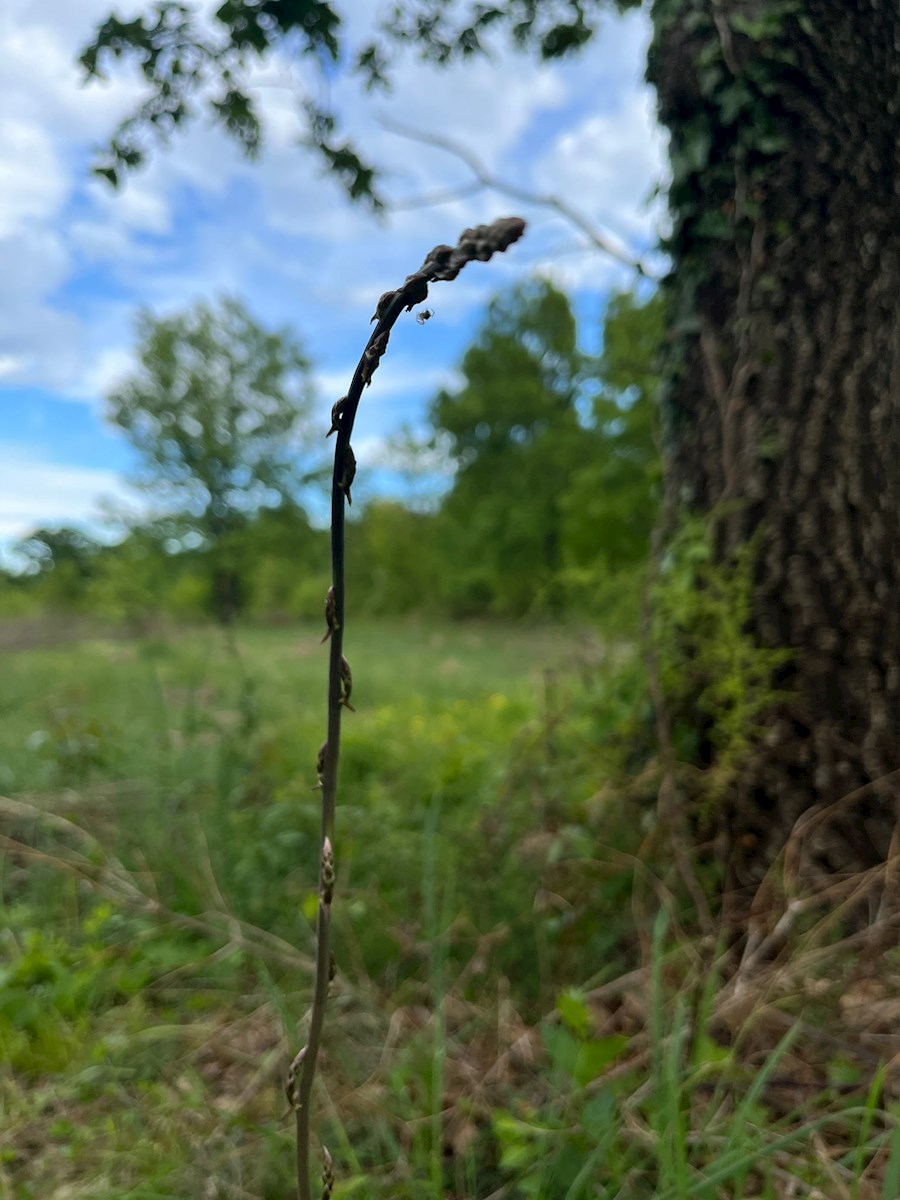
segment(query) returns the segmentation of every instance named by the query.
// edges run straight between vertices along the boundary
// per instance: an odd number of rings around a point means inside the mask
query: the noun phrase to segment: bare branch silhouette
[[[590,246],[631,268],[640,276],[652,279],[657,278],[641,260],[616,244],[610,237],[599,230],[584,214],[560,197],[549,193],[542,193],[518,186],[493,174],[467,146],[453,138],[421,130],[383,115],[379,121],[383,128],[411,140],[440,149],[459,159],[473,174],[475,182],[458,188],[392,202],[391,207],[395,209],[406,209],[443,203],[465,198],[482,190],[492,190],[524,203],[554,211],[563,217],[586,237]]]

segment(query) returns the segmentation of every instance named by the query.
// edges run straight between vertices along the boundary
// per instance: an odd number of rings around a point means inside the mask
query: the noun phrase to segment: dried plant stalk
[[[521,238],[526,222],[515,216],[463,231],[456,246],[438,245],[428,254],[419,270],[408,277],[399,289],[382,294],[373,319],[376,324],[354,374],[348,393],[333,405],[329,434],[337,433],[333,472],[331,519],[332,582],[325,600],[326,633],[323,641],[330,641],[327,737],[318,754],[317,765],[322,804],[322,836],[319,870],[319,896],[315,977],[307,1042],[290,1065],[286,1086],[288,1098],[296,1113],[297,1200],[312,1200],[310,1173],[310,1107],[329,984],[334,972],[330,941],[331,920],[335,875],[335,815],[342,709],[351,709],[352,672],[343,652],[345,613],[345,504],[351,503],[351,488],[357,467],[350,441],[363,388],[369,385],[389,342],[390,333],[400,314],[427,300],[430,283],[453,280],[469,261],[486,261]],[[331,1155],[324,1146],[323,1198],[331,1195],[334,1177]]]

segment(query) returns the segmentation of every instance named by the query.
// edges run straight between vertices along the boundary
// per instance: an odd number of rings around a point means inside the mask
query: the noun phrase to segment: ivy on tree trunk
[[[898,817],[900,783],[887,777],[900,766],[900,210],[898,135],[900,128],[900,10],[892,0],[656,0],[648,76],[658,89],[660,118],[671,133],[672,271],[665,284],[674,325],[666,369],[664,420],[668,502],[673,522],[701,513],[709,518],[717,562],[728,562],[752,537],[755,548],[748,633],[764,651],[785,649],[788,661],[777,672],[778,699],[764,718],[737,784],[717,807],[716,824],[727,831],[730,880],[749,884],[760,877],[802,813],[858,793],[819,828],[813,854],[829,872],[866,868],[886,856]],[[696,720],[700,761],[715,760],[701,717]]]

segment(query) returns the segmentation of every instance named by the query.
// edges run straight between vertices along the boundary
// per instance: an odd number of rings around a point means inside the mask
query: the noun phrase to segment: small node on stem
[[[320,645],[327,641],[338,626],[336,618],[336,599],[333,585],[328,588],[324,604],[324,611],[327,628],[326,632],[321,640]]]
[[[375,313],[371,319],[369,324],[383,318],[391,305],[397,297],[397,291],[386,291],[382,295],[377,303]]]
[[[347,398],[345,395],[339,399],[332,407],[331,414],[331,426],[325,437],[330,437],[332,433],[338,432],[340,425],[340,421]]]
[[[328,746],[327,739],[320,747],[317,754],[316,767],[318,782],[315,789],[323,787],[323,776]]]
[[[330,1200],[335,1182],[333,1159],[327,1147],[323,1143],[322,1147],[323,1161],[322,1181],[323,1185],[322,1196],[322,1200]]]
[[[447,266],[453,254],[453,247],[446,244],[439,244],[431,250],[426,262],[429,267],[441,269]]]
[[[403,298],[406,305],[406,311],[411,311],[414,306],[425,301],[428,296],[428,277],[424,268],[429,264],[427,259],[421,271],[407,277],[403,287]]]
[[[341,687],[340,704],[352,711],[356,711],[350,702],[350,698],[352,691],[352,675],[350,666],[346,658],[342,656],[340,666],[340,679]]]
[[[368,387],[372,383],[372,378],[381,358],[386,351],[390,334],[387,329],[373,339],[363,356],[362,371],[361,375],[363,384]]]
[[[296,1088],[297,1082],[297,1078],[307,1052],[307,1048],[305,1045],[297,1054],[291,1063],[288,1070],[285,1087],[286,1097],[291,1108],[296,1111],[299,1107],[299,1102]]]
[[[332,902],[335,879],[335,863],[333,847],[330,839],[326,836],[324,840],[321,859],[321,898],[323,903],[329,906]]]
[[[352,501],[350,489],[356,473],[356,461],[355,456],[349,444],[347,444],[342,474],[339,485],[347,500],[348,505],[352,505]]]

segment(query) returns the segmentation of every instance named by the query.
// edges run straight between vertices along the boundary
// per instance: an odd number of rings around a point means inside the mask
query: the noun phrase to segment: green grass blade
[[[895,1200],[900,1194],[900,1124],[896,1124],[891,1136],[889,1157],[884,1179],[882,1191],[882,1200]]]

